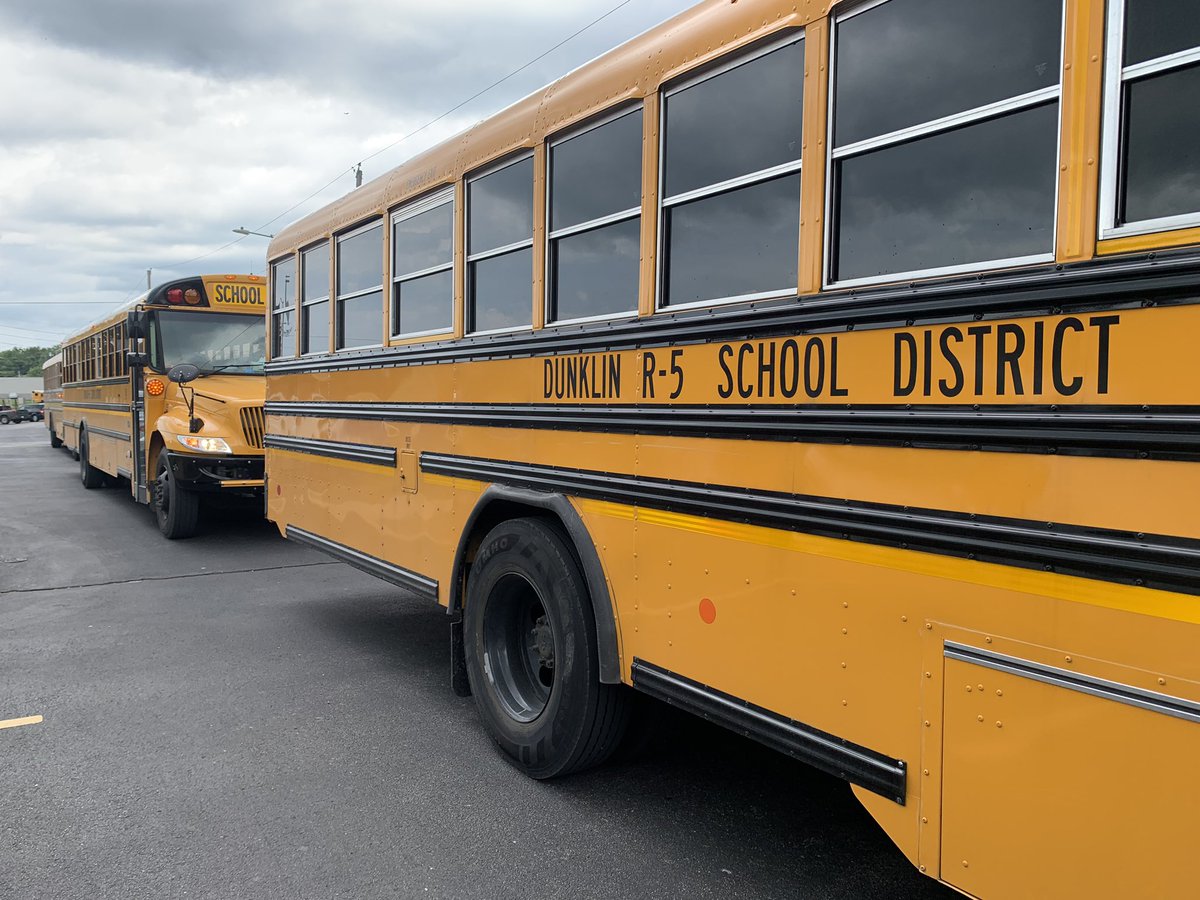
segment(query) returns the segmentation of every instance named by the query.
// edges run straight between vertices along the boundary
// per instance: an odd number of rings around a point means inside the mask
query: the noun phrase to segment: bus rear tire
[[[52,429],[49,433],[49,438],[50,446],[55,449],[59,449],[63,446],[63,442]]]
[[[604,763],[622,741],[628,722],[628,697],[625,687],[599,682],[599,658],[593,611],[583,574],[567,541],[554,526],[541,519],[523,518],[502,522],[486,535],[471,570],[464,620],[465,656],[473,696],[486,730],[511,763],[534,779],[550,779]]]
[[[188,538],[195,534],[198,525],[200,499],[197,493],[181,487],[172,475],[167,453],[165,449],[159,453],[156,465],[156,474],[153,492],[153,504],[160,532],[167,538],[172,540]]]
[[[89,444],[86,431],[80,431],[78,456],[81,482],[84,488],[89,490],[101,487],[106,483],[104,473],[90,464],[89,457]]]

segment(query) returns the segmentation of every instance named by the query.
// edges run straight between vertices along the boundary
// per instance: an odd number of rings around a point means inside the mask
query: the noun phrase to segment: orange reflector
[[[197,291],[193,288],[189,288],[184,293],[184,301],[189,305],[197,305],[200,301],[200,297]]]
[[[699,606],[699,613],[701,620],[707,624],[711,624],[715,621],[717,612],[715,604],[711,599],[706,597],[701,600]]]
[[[153,397],[161,396],[165,391],[165,383],[158,378],[152,378],[147,381],[145,387],[146,393]]]

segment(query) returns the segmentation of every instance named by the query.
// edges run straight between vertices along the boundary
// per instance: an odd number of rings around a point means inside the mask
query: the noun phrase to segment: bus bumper
[[[167,455],[173,477],[180,486],[195,491],[209,491],[213,492],[239,490],[257,491],[262,489],[264,482],[264,458],[260,456],[237,456],[203,457],[169,451]]]

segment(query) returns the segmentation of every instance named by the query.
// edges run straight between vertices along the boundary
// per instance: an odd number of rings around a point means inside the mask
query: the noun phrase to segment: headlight
[[[232,453],[231,448],[224,439],[217,437],[209,437],[190,435],[177,435],[178,441],[187,448],[194,451],[206,453]]]

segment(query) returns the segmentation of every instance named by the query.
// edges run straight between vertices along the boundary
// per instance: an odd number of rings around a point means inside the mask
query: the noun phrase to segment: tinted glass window
[[[278,312],[270,318],[274,322],[275,336],[270,343],[276,356],[293,356],[296,351],[296,313],[294,309],[286,312]]]
[[[666,248],[665,304],[675,304],[775,291],[794,290],[797,283],[800,175],[791,175],[666,209],[664,244]]]
[[[1052,251],[1057,141],[1057,104],[1049,104],[835,162],[839,193],[835,279],[848,279],[1046,253]]]
[[[1192,66],[1133,82],[1127,86],[1127,138],[1124,209],[1124,221],[1137,221],[1200,211],[1200,66]]]
[[[327,243],[302,254],[303,264],[303,298],[306,301],[329,296],[329,248]]]
[[[379,286],[382,282],[382,240],[383,234],[382,227],[377,227],[340,241],[338,247],[337,291],[339,296]]]
[[[552,260],[555,288],[553,318],[568,319],[635,311],[637,307],[640,261],[640,216],[625,221],[558,239],[552,245]]]
[[[1126,8],[1124,65],[1129,65],[1168,55],[1200,45],[1200,4],[1195,0],[1128,0]]]
[[[642,113],[639,109],[555,145],[551,148],[551,229],[556,230],[641,206],[641,188]]]
[[[266,331],[262,317],[256,315],[226,314],[206,314],[200,315],[164,310],[155,314],[158,337],[155,347],[155,368],[164,372],[177,365],[184,363],[196,365],[204,372],[222,371],[238,375],[263,373]],[[278,337],[289,346],[286,355],[294,355],[294,311],[275,316]]]
[[[272,308],[277,309],[285,308],[294,305],[297,291],[296,270],[296,262],[294,256],[273,265],[272,294]]]
[[[447,202],[423,213],[405,218],[393,223],[393,249],[394,256],[393,275],[398,276],[427,269],[450,262],[453,255],[453,202]]]
[[[380,343],[380,337],[382,325],[382,291],[377,291],[339,302],[337,307],[338,321],[339,348],[349,348]]]
[[[803,91],[803,41],[798,41],[665,97],[665,193],[668,197],[800,159]]]
[[[1049,0],[890,0],[838,23],[836,37],[834,122],[835,146],[841,146],[1058,84],[1060,77],[1062,3]]]
[[[413,333],[438,330],[449,330],[452,326],[453,296],[453,274],[450,269],[398,283],[394,287],[394,333]]]
[[[476,262],[471,264],[471,281],[473,320],[472,330],[487,330],[530,325],[532,294],[532,248],[527,248]]]
[[[330,341],[329,300],[302,306],[302,312],[304,331],[304,346],[303,353],[328,352]]]
[[[477,253],[531,239],[533,220],[533,159],[528,158],[468,183],[468,249],[470,253]]]

